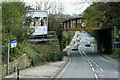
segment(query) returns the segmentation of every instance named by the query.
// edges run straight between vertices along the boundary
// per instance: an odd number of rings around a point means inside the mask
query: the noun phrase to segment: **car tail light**
[[[80,44],[77,44],[77,48],[79,45]]]

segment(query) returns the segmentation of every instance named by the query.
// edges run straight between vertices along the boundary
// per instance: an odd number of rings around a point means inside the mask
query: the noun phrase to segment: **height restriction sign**
[[[82,28],[85,28],[86,26],[86,22],[82,22],[81,25]]]
[[[11,41],[11,48],[13,48],[17,46],[17,41],[18,40],[14,39],[12,40]]]

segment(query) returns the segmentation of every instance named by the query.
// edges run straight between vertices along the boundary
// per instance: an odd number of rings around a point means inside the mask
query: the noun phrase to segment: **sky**
[[[64,7],[64,11],[63,12],[64,14],[69,14],[72,15],[72,14],[79,14],[82,13],[87,7],[91,5],[89,4],[87,2],[83,4],[80,4],[80,5],[74,5],[75,2],[82,2],[86,0],[48,0],[52,2],[58,2],[61,3],[63,6]],[[21,0],[27,3],[27,4],[33,4],[33,5],[36,5],[35,1],[38,1],[38,0]],[[45,1],[45,0],[41,0],[41,1]],[[79,9],[80,7],[81,9]],[[84,5],[84,6],[83,5]],[[83,6],[83,7],[82,6]],[[81,7],[82,7],[82,8]]]

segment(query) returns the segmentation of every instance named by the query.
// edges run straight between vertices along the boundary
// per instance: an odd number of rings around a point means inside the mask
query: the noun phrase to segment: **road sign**
[[[118,42],[114,42],[114,44],[118,44]]]
[[[82,22],[81,25],[82,28],[85,28],[86,26],[86,22]]]
[[[106,51],[105,50],[105,48],[102,48],[102,52]]]
[[[13,48],[17,46],[17,41],[18,40],[14,39],[12,40],[11,41],[11,48]]]
[[[120,48],[120,42],[114,42],[114,47],[116,48]]]

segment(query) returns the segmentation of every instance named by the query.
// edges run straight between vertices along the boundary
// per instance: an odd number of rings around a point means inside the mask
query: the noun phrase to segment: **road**
[[[108,80],[116,80],[112,78],[117,78],[118,78],[118,67],[115,65],[106,60],[98,55],[96,52],[97,51],[96,48],[97,47],[96,44],[91,44],[91,47],[85,47],[84,42],[85,42],[85,38],[89,39],[91,41],[92,38],[86,33],[83,33],[76,32],[76,34],[74,37],[74,41],[76,38],[76,36],[78,33],[80,34],[81,39],[79,43],[80,44],[78,48],[78,50],[74,50],[70,49],[72,48],[72,46],[69,50],[67,54],[70,55],[70,60],[68,66],[62,71],[61,72],[57,77],[58,78],[86,78],[86,79],[87,80],[87,78],[94,78],[97,80],[101,78],[111,78],[111,79]]]

